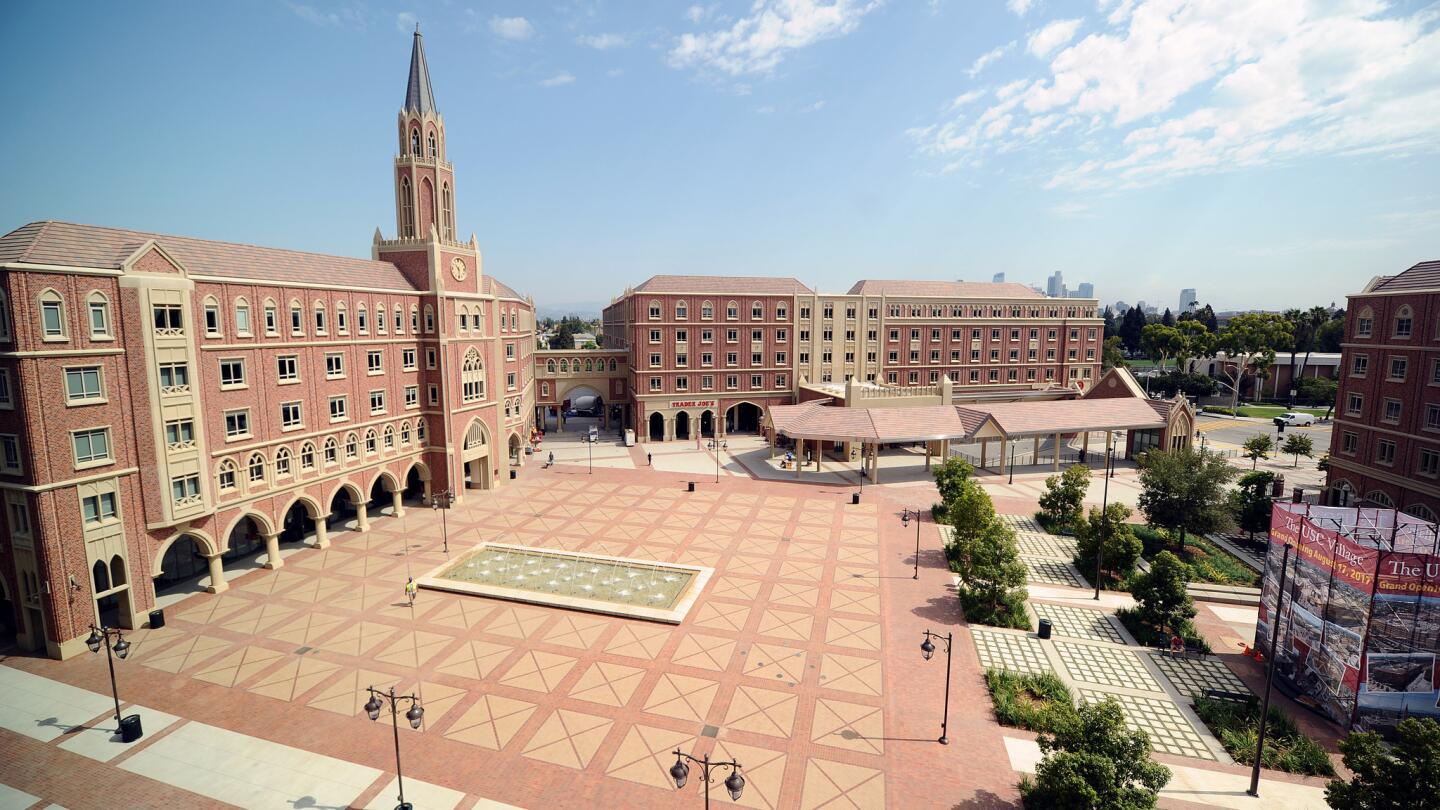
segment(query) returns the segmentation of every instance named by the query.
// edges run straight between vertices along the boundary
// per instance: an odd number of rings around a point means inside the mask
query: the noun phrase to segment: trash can
[[[1284,475],[1276,475],[1272,483],[1271,498],[1280,498],[1284,496],[1285,484],[1285,479]]]
[[[1050,639],[1052,631],[1052,622],[1046,618],[1039,619],[1038,630],[1038,638],[1043,639]]]
[[[852,493],[852,502],[851,500],[852,505],[860,503],[860,493]]]
[[[120,726],[120,730],[122,742],[127,743],[133,742],[141,738],[143,734],[141,719],[138,714],[132,714],[124,717],[121,721]]]
[[[696,486],[694,481],[690,481],[688,484],[688,492],[695,492]]]
[[[149,612],[148,617],[150,629],[156,629],[165,627],[165,619],[163,609],[156,609]]]
[[[513,480],[517,478],[517,471],[512,468],[509,472],[509,478]]]
[[[1292,493],[1292,502],[1298,504],[1303,502],[1304,498],[1304,493],[1303,488],[1298,486],[1293,488]]]

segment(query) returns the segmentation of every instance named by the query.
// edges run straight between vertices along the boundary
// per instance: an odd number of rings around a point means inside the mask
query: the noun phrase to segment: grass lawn
[[[997,721],[1003,725],[1021,728],[1037,732],[1054,732],[1061,723],[1075,715],[1073,699],[1069,690],[1055,673],[1025,674],[992,668],[986,670],[985,677]]]
[[[1305,775],[1334,777],[1335,772],[1333,764],[1327,753],[1314,741],[1301,733],[1293,721],[1272,706],[1267,721],[1265,747],[1260,758],[1264,767]],[[1240,764],[1253,764],[1257,738],[1257,722],[1260,712],[1258,701],[1253,698],[1246,703],[1194,696],[1194,708],[1197,716],[1207,725],[1229,754]]]
[[[1260,580],[1260,574],[1240,560],[1204,538],[1187,534],[1183,553],[1176,539],[1168,532],[1138,525],[1134,527],[1135,535],[1141,539],[1144,547],[1143,555],[1148,561],[1161,551],[1169,550],[1192,568],[1192,581],[1215,584],[1258,587]]]
[[[1325,408],[1296,407],[1292,409],[1276,405],[1247,405],[1238,408],[1237,416],[1270,419],[1287,412],[1308,413],[1319,418],[1324,416],[1326,412]]]

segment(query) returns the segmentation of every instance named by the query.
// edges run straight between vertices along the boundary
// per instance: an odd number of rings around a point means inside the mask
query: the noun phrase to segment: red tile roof
[[[667,293],[689,293],[739,296],[748,294],[775,295],[808,294],[814,292],[794,278],[775,277],[677,275],[655,275],[634,288],[634,292]]]
[[[965,427],[953,406],[926,406],[902,408],[854,408],[825,406],[826,399],[790,406],[771,406],[768,417],[777,431],[792,438],[823,439],[842,441],[897,442],[961,437],[966,435]]]
[[[1017,283],[968,282],[900,280],[880,280],[869,279],[856,282],[847,293],[853,295],[871,295],[964,298],[1020,298],[1029,299],[1046,298],[1042,294],[1025,285]]]
[[[1440,261],[1433,260],[1419,262],[1410,268],[1394,276],[1383,278],[1371,288],[1370,292],[1380,292],[1432,290],[1440,290]]]
[[[1165,419],[1160,416],[1151,400],[1131,398],[1112,398],[1108,399],[1080,399],[1032,402],[1011,402],[955,406],[957,410],[974,412],[967,421],[971,421],[983,414],[992,417],[1007,435],[1046,435],[1054,433],[1071,433],[1088,430],[1159,428],[1165,426]]]

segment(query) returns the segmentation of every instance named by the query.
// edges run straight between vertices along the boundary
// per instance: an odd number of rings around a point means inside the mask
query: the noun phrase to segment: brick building
[[[845,294],[821,294],[790,278],[722,277],[663,275],[628,290],[603,311],[607,347],[629,351],[634,412],[626,417],[642,440],[684,439],[712,435],[712,429],[755,431],[765,409],[803,399],[801,383],[839,383],[851,378],[893,386],[932,386],[949,375],[958,401],[1067,388],[1084,390],[1099,378],[1104,325],[1095,300],[1048,298],[1024,285],[1013,283],[861,280]]]
[[[1353,505],[1362,500],[1368,505],[1395,508],[1434,522],[1440,514],[1440,261],[1422,262],[1397,275],[1376,277],[1360,293],[1349,296],[1327,479],[1327,498],[1332,505]]]
[[[433,492],[485,489],[501,484],[506,463],[520,463],[534,421],[534,303],[484,272],[475,238],[460,242],[455,226],[454,175],[417,30],[393,161],[397,237],[374,236],[368,260],[48,221],[27,224],[0,238],[0,489],[4,499],[0,621],[12,623],[22,646],[63,658],[81,650],[91,622],[137,627],[161,590],[208,578],[211,591],[225,590],[225,564],[262,555],[270,568],[282,566],[281,545],[309,538],[324,547],[329,532],[349,528],[365,532],[376,513],[395,514]]]

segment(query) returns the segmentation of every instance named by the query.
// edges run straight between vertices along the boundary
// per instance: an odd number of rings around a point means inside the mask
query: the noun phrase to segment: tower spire
[[[438,114],[433,94],[424,51],[422,35],[417,21],[413,44],[404,109],[422,114]]]

